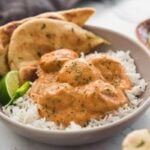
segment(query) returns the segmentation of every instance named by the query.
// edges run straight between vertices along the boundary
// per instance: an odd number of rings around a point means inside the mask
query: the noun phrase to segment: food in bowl
[[[137,109],[142,99],[138,98],[145,89],[146,83],[143,78],[141,80],[140,74],[136,73],[136,68],[134,62],[134,60],[130,57],[129,52],[125,52],[121,51],[116,52],[110,51],[106,53],[96,53],[85,55],[82,54],[81,58],[77,58],[77,53],[75,56],[75,52],[69,50],[68,53],[73,54],[74,59],[69,56],[63,59],[59,56],[59,59],[53,59],[54,55],[54,53],[59,55],[63,52],[67,50],[60,50],[49,53],[42,56],[40,66],[38,72],[38,79],[35,80],[27,94],[17,100],[14,104],[3,108],[3,112],[7,115],[12,119],[28,125],[40,128],[51,130],[55,129],[60,130],[64,129],[69,130],[97,127],[98,126],[102,126],[118,120]],[[105,60],[104,65],[105,66],[98,68],[91,62],[97,60],[101,61]],[[113,62],[119,69],[119,73],[115,72]],[[111,74],[107,80],[107,74],[102,75],[104,73],[104,70]],[[114,73],[116,73],[115,77],[112,78]],[[60,61],[59,65],[55,61]],[[58,65],[58,67],[53,67],[53,65]],[[110,62],[109,66],[105,65]],[[100,72],[102,67],[103,73]],[[83,75],[77,76],[82,73]],[[50,59],[44,59],[48,57]],[[62,65],[61,67],[61,63],[65,63]]]
[[[102,126],[116,121],[137,109],[141,101],[139,97],[145,89],[146,85],[145,80],[141,78],[140,74],[136,73],[136,67],[133,60],[129,54],[129,52],[119,51],[115,52],[111,51],[104,53],[91,52],[92,49],[101,44],[110,44],[107,40],[103,39],[88,31],[72,23],[60,20],[53,20],[42,18],[28,21],[22,24],[12,33],[9,44],[8,51],[8,64],[11,70],[16,69],[18,72],[18,79],[22,85],[19,89],[16,89],[9,102],[6,106],[3,106],[3,112],[11,119],[27,125],[43,129],[54,130],[72,130]],[[50,30],[49,26],[54,26],[55,36]],[[52,35],[57,37],[55,40],[46,35]],[[32,81],[27,88],[24,88],[27,82]],[[56,29],[56,21],[59,25],[58,31]],[[36,37],[33,32],[35,26]],[[19,49],[22,49],[22,53],[19,53]],[[25,38],[22,42],[18,39],[22,39]],[[64,30],[60,30],[61,27]],[[19,97],[14,95],[19,95]]]

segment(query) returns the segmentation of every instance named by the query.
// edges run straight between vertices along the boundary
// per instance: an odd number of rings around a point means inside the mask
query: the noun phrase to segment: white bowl
[[[91,143],[105,138],[117,133],[138,119],[146,110],[150,105],[150,99],[148,99],[148,98],[150,94],[150,86],[148,83],[148,85],[145,91],[142,96],[143,100],[143,102],[142,102],[137,110],[116,122],[106,125],[102,127],[98,127],[90,129],[85,129],[78,131],[46,131],[39,129],[33,128],[14,121],[13,121],[0,111],[0,118],[2,122],[21,135],[29,138],[34,140],[46,143],[58,145],[78,145],[82,144]],[[102,50],[106,50],[110,49],[115,50],[126,50],[124,51],[130,50],[131,54],[135,61],[136,62],[137,70],[147,82],[150,83],[150,72],[148,68],[148,65],[150,65],[150,52],[140,46],[135,42],[125,36],[110,30],[104,29],[98,27],[90,26],[86,26],[87,29],[105,38],[113,44],[110,46],[99,47],[97,50],[101,51]]]

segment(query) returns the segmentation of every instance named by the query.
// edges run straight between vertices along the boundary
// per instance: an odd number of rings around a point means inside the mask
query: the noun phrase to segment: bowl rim
[[[33,132],[33,131],[36,132],[47,135],[52,134],[56,134],[63,135],[84,133],[88,133],[96,131],[101,131],[109,129],[124,123],[129,120],[130,120],[139,115],[140,115],[141,112],[145,111],[149,108],[150,104],[150,95],[148,98],[143,100],[140,106],[131,113],[124,117],[116,121],[105,125],[92,128],[84,128],[77,130],[47,130],[40,128],[38,128],[31,126],[15,121],[11,119],[7,116],[1,111],[0,112],[0,119],[1,119],[3,123],[3,121],[8,123],[12,125],[23,129],[26,130]],[[149,57],[150,59],[150,51],[141,45],[139,43],[123,34],[113,30],[97,26],[87,25],[83,26],[88,29],[92,29],[93,28],[99,30],[103,30],[107,32],[112,32],[112,33],[124,38],[130,41],[136,45],[144,51]]]

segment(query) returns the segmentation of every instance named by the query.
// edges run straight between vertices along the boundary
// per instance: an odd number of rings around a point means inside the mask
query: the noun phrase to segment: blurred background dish
[[[122,147],[124,148],[121,150],[140,150],[138,149],[143,150],[149,150],[150,148],[150,130],[148,129],[142,129],[140,130],[136,130],[127,135],[126,138],[125,137]]]
[[[140,23],[139,24],[136,29],[136,33],[138,38],[146,47],[150,48],[150,19],[148,19]]]

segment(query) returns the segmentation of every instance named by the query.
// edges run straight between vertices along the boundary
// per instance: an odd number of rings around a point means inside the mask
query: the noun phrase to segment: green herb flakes
[[[46,28],[46,24],[43,23],[41,27],[41,31],[42,30]]]
[[[142,147],[145,143],[145,141],[141,140],[140,143],[139,142],[136,146],[136,148]]]

